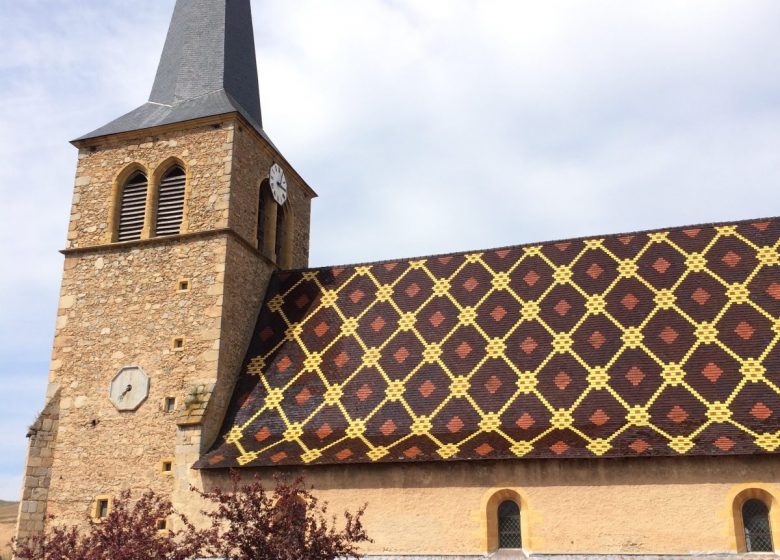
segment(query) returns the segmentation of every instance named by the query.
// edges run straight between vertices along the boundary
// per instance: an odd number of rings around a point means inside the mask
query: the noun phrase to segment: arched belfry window
[[[744,530],[745,544],[747,552],[773,552],[774,548],[772,539],[769,515],[769,509],[765,503],[759,499],[749,499],[742,506],[742,517]]]
[[[275,245],[276,218],[277,206],[271,195],[269,180],[265,179],[260,186],[258,202],[256,235],[257,237],[257,249],[268,258],[272,258]]]
[[[168,170],[161,180],[157,196],[155,230],[155,236],[175,235],[180,233],[183,218],[186,180],[186,173],[181,167],[177,165]]]
[[[140,239],[144,225],[148,186],[148,180],[145,174],[139,171],[131,175],[122,187],[118,218],[117,241],[130,241]]]
[[[499,548],[522,548],[520,517],[520,509],[517,503],[512,500],[505,500],[499,506],[497,510],[498,522],[498,544]]]

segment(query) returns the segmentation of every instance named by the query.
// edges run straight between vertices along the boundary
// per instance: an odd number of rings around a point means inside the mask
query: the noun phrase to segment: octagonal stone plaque
[[[109,398],[116,408],[120,411],[134,411],[145,401],[149,394],[150,382],[150,378],[140,366],[125,366],[114,377],[110,384],[109,391]]]

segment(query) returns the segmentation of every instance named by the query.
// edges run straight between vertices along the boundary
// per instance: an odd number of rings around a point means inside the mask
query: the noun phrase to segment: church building
[[[178,0],[148,103],[74,141],[78,158],[46,404],[31,431],[18,528],[20,538],[44,531],[49,523],[76,524],[105,516],[122,490],[152,490],[171,499],[178,510],[197,521],[202,503],[190,489],[228,485],[230,469],[269,479],[276,473],[303,475],[334,513],[367,504],[368,559],[404,559],[548,556],[660,555],[728,557],[747,552],[775,552],[780,534],[780,218],[701,225],[333,267],[309,268],[310,214],[315,193],[263,130],[250,0]]]

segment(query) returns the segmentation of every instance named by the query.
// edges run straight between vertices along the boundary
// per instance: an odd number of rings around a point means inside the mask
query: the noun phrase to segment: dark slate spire
[[[103,127],[83,136],[80,140],[239,111],[262,134],[262,124],[250,0],[177,0],[149,102]]]

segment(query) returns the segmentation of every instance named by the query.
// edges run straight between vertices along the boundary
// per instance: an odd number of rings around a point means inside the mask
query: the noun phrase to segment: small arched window
[[[186,175],[183,169],[177,165],[170,169],[163,177],[160,183],[157,200],[156,213],[155,236],[175,235],[180,233],[183,217],[186,181]]]
[[[761,500],[753,498],[746,501],[742,507],[742,517],[744,530],[745,544],[747,552],[774,552],[769,517],[769,510],[766,504]]]
[[[520,509],[516,502],[512,500],[505,500],[499,506],[497,511],[498,519],[498,541],[499,548],[521,548],[522,544],[520,524]]]
[[[140,239],[143,230],[146,210],[148,183],[147,176],[140,171],[133,174],[125,183],[122,188],[117,231],[117,241],[131,241]]]

